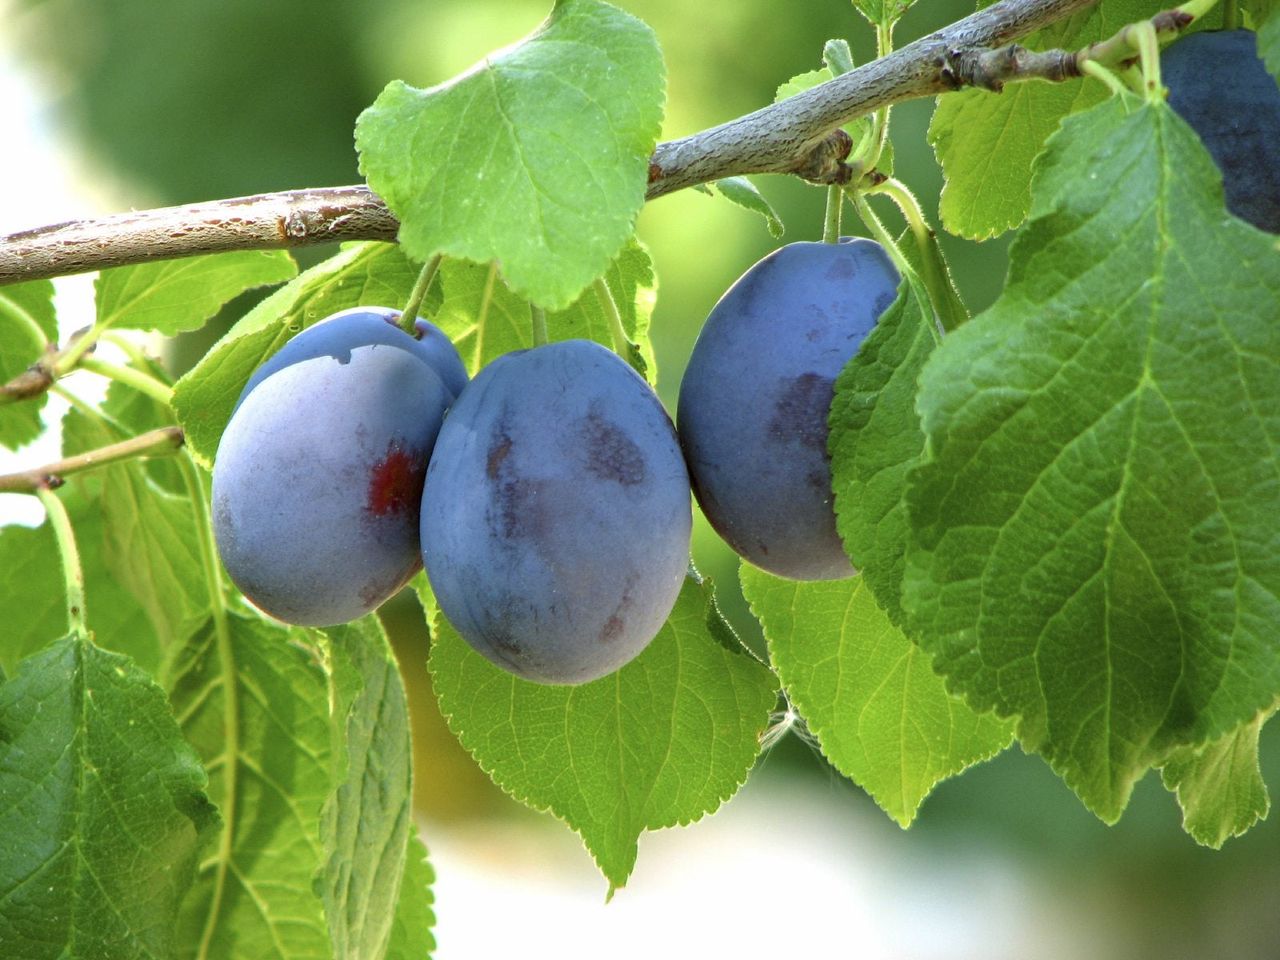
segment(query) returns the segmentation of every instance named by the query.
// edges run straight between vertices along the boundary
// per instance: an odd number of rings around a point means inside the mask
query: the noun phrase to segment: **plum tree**
[[[466,369],[452,341],[434,324],[421,317],[415,321],[416,336],[406,336],[399,326],[400,310],[375,306],[361,306],[332,314],[293,338],[255,370],[239,396],[241,402],[260,382],[279,370],[301,360],[330,355],[343,363],[353,347],[380,344],[410,351],[434,369],[455,398],[469,380]],[[341,330],[328,335],[310,332],[314,330],[326,330],[333,323]]]
[[[680,387],[677,423],[695,494],[711,525],[738,554],[768,571],[799,580],[839,579],[854,573],[836,532],[827,444],[827,420],[835,378],[897,294],[898,275],[883,248],[871,240],[846,238],[837,244],[798,241],[773,252],[748,269],[713,308],[695,344]]]
[[[649,386],[616,355],[591,341],[567,340],[505,355],[487,365],[461,394],[442,428],[426,477],[421,522],[422,553],[427,573],[443,613],[478,652],[517,675],[544,683],[578,684],[614,671],[637,655],[656,634],[674,605],[687,568],[691,525],[690,485],[672,423]]]
[[[1162,78],[1169,91],[1168,104],[1194,129],[1224,175],[1225,204],[1232,213],[1266,231],[1280,234],[1280,88],[1257,54],[1256,35],[1247,29],[1197,33],[1180,39],[1165,50],[1161,58]]]
[[[368,613],[400,589],[420,566],[417,535],[421,491],[428,459],[445,413],[454,397],[436,367],[443,350],[425,351],[420,341],[389,323],[381,312],[361,309],[334,315],[299,334],[250,379],[220,442],[213,472],[212,501],[214,531],[219,553],[233,581],[252,602],[275,618],[298,625],[323,626],[346,622]]]

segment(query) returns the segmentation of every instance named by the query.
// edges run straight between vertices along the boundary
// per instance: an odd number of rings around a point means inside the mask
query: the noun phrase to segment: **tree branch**
[[[956,89],[964,84],[951,65],[959,58],[1002,45],[1091,6],[1096,0],[1003,0],[878,59],[785,100],[697,134],[657,146],[650,165],[649,199],[700,183],[740,174],[794,172],[833,127],[887,105]]]
[[[60,486],[66,475],[138,457],[163,455],[175,452],[184,444],[184,435],[179,427],[170,426],[156,429],[120,442],[92,450],[58,461],[28,470],[0,475],[0,492],[33,492],[39,489]]]
[[[233,250],[289,248],[349,240],[395,240],[399,223],[380,198],[363,185],[282,192],[126,213],[41,227],[0,238],[0,285],[150,261]]]
[[[838,182],[848,175],[834,129],[877,108],[978,83],[994,89],[1017,74],[1016,58],[1006,54],[983,74],[976,60],[1019,37],[1090,7],[1096,0],[1003,0],[889,54],[784,101],[684,138],[659,144],[651,157],[647,199],[729,176],[756,173],[794,173],[819,182]],[[142,262],[240,249],[272,249],[346,240],[394,240],[400,225],[382,200],[362,185],[286,192],[129,213],[44,227],[0,238],[0,285]],[[1046,68],[1036,75],[1057,80],[1079,73],[1052,76]]]

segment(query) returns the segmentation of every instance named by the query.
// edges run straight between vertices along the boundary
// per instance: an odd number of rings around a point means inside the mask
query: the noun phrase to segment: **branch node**
[[[837,128],[828,134],[794,164],[788,171],[811,183],[826,185],[848,183],[852,178],[854,170],[846,161],[853,147],[852,137],[842,128]]]

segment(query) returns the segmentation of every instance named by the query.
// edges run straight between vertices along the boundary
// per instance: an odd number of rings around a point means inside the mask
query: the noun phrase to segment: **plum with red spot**
[[[569,340],[501,356],[479,373],[460,396],[443,425],[428,471],[423,500],[421,534],[424,563],[441,610],[472,647],[496,664],[524,678],[544,683],[577,684],[611,673],[638,655],[658,632],[673,607],[687,570],[691,522],[689,481],[671,421],[650,387],[615,354],[590,341]]]
[[[274,356],[279,359],[250,380],[222,437],[213,472],[213,522],[218,551],[233,581],[250,601],[275,618],[298,625],[323,626],[346,622],[370,612],[401,588],[421,566],[418,536],[421,495],[427,463],[453,393],[411,335],[367,311],[349,311],[312,326]]]

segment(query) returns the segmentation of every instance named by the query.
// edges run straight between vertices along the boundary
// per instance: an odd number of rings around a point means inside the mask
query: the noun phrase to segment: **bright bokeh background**
[[[414,698],[418,812],[437,872],[438,956],[444,960],[497,957],[850,957],[916,960],[1055,960],[1059,958],[1274,958],[1280,955],[1280,829],[1273,818],[1217,853],[1197,848],[1180,830],[1177,806],[1152,775],[1142,782],[1122,823],[1110,829],[1091,817],[1039,760],[1012,752],[937,789],[910,832],[900,830],[800,737],[791,736],[766,756],[738,798],[698,825],[641,837],[638,866],[627,888],[605,904],[606,886],[576,836],[552,818],[525,810],[494,788],[443,726],[430,693],[420,612],[404,597],[384,609]],[[359,181],[350,132],[356,114],[393,77],[421,86],[438,83],[529,31],[545,15],[550,0],[377,0],[359,5],[332,0],[0,0],[0,233],[98,213],[271,190]],[[871,55],[871,34],[845,0],[693,4],[685,0],[618,0],[654,27],[665,50],[669,84],[665,138],[683,135],[759,107],[792,74],[817,67],[824,39],[849,38],[859,62]],[[698,326],[721,292],[752,262],[775,245],[757,217],[688,190],[646,206],[639,227],[662,278],[653,333],[669,409]],[[924,137],[932,103],[918,101],[895,112],[896,169],[934,213],[941,180]],[[988,305],[1003,281],[1005,241],[978,246],[944,238],[960,288],[974,309]],[[759,179],[788,224],[787,240],[817,238],[824,194],[787,178]],[[734,561],[702,525],[695,544],[696,560],[720,584],[726,607],[749,643],[760,641],[736,594]],[[912,10],[898,32],[904,41],[965,14],[963,1],[931,0]],[[89,321],[90,279],[58,282],[64,336]],[[0,471],[57,458],[54,432],[16,455],[0,451]],[[40,522],[31,498],[0,496],[0,521]],[[165,348],[176,370],[199,354],[216,331]],[[1264,733],[1264,776],[1280,785],[1280,736]],[[92,377],[76,374],[69,386],[92,396]],[[52,424],[64,408],[55,402],[47,410]]]

